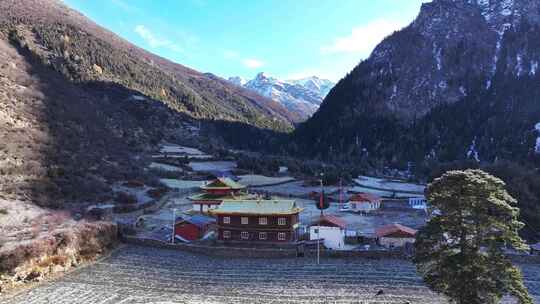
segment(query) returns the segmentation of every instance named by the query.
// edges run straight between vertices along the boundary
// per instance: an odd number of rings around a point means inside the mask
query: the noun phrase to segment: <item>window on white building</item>
[[[247,232],[243,231],[242,233],[241,231],[241,239],[247,240],[248,238],[249,240],[249,232]]]
[[[223,217],[223,223],[226,224],[230,224],[230,217],[226,216],[227,217]]]
[[[259,225],[266,225],[268,224],[268,220],[267,217],[260,217],[259,220]]]
[[[286,218],[278,218],[278,225],[286,225]]]
[[[267,238],[267,233],[265,232],[259,232],[259,239],[262,240],[266,240]]]
[[[229,231],[223,231],[223,238],[225,239],[229,239],[231,236],[231,232]]]
[[[241,217],[241,223],[242,225],[246,225],[249,224],[249,218],[247,217]]]
[[[286,233],[282,232],[281,232],[279,233],[278,234],[278,240],[282,241],[286,239]]]

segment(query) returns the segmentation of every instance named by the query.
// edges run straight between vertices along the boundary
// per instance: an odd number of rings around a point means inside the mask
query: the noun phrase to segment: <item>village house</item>
[[[309,230],[309,234],[310,240],[321,240],[324,246],[327,248],[336,250],[343,249],[345,244],[346,228],[346,224],[344,220],[340,218],[331,215],[327,215],[321,217],[314,223],[310,226]]]
[[[415,242],[415,237],[417,230],[395,223],[393,224],[387,225],[376,229],[375,232],[377,238],[380,245],[389,248],[402,247],[406,245],[407,243],[412,244]]]
[[[240,184],[229,178],[221,177],[213,180],[201,186],[202,193],[189,197],[192,202],[193,210],[202,213],[208,213],[208,211],[217,208],[223,200],[244,200],[253,198],[255,197],[250,196],[245,192],[246,186]]]
[[[414,209],[426,210],[427,208],[427,201],[425,197],[411,197],[413,198],[409,198],[409,206]]]
[[[194,215],[192,217],[180,220],[175,223],[175,237],[180,240],[185,242],[189,242],[194,241],[200,239],[206,235],[216,223],[215,219],[211,217],[202,215]]]
[[[218,208],[209,212],[217,217],[218,235],[218,240],[223,242],[278,243],[289,243],[298,241],[299,213],[303,210],[299,208],[294,200],[224,200]]]
[[[382,199],[374,194],[366,193],[357,193],[350,198],[347,204],[346,209],[353,212],[357,212],[368,213],[377,210],[381,207],[381,203]]]

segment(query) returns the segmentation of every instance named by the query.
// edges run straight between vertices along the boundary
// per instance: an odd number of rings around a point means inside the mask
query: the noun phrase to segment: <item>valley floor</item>
[[[125,246],[110,257],[93,265],[76,271],[58,280],[43,284],[34,289],[0,300],[0,304],[31,303],[99,303],[104,304],[139,303],[330,303],[447,303],[443,298],[430,292],[423,284],[411,263],[400,260],[336,259],[324,259],[317,266],[313,258],[283,259],[249,259],[208,257],[178,251],[132,246]],[[540,265],[530,264],[523,267],[527,284],[536,301],[540,304]],[[384,295],[374,296],[380,290],[384,290]]]

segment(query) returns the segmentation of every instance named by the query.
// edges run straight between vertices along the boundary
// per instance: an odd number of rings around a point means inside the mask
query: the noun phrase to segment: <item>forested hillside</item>
[[[319,111],[309,120],[295,131],[293,152],[330,159],[374,159],[402,168],[409,162],[418,163],[429,160],[447,161],[467,159],[490,162],[501,159],[522,160],[534,158],[537,133],[534,125],[540,121],[540,75],[537,71],[540,60],[540,28],[538,2],[529,0],[503,1],[490,1],[486,7],[483,1],[467,1],[437,0],[424,4],[418,17],[412,24],[388,37],[377,47],[369,58],[361,63],[336,85],[324,101]]]

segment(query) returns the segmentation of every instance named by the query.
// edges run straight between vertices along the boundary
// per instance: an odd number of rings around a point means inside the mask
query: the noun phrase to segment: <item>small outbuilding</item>
[[[194,241],[199,239],[203,237],[211,228],[217,221],[212,217],[201,215],[195,215],[189,218],[183,219],[176,222],[175,227],[175,235],[176,237],[186,241]]]
[[[378,196],[373,194],[367,193],[357,193],[350,198],[348,204],[348,210],[354,212],[361,212],[368,213],[377,210],[381,207],[381,203],[382,199]]]
[[[426,210],[427,208],[427,201],[425,197],[413,197],[409,198],[409,206],[414,209]]]
[[[326,248],[337,250],[344,248],[345,243],[346,229],[346,222],[342,219],[335,216],[330,215],[326,215],[321,217],[315,222],[310,226],[309,230],[310,240],[321,240]]]
[[[388,225],[376,229],[375,231],[379,244],[380,245],[388,248],[403,247],[408,243],[412,245],[415,241],[415,236],[418,230],[399,224],[396,223]]]

